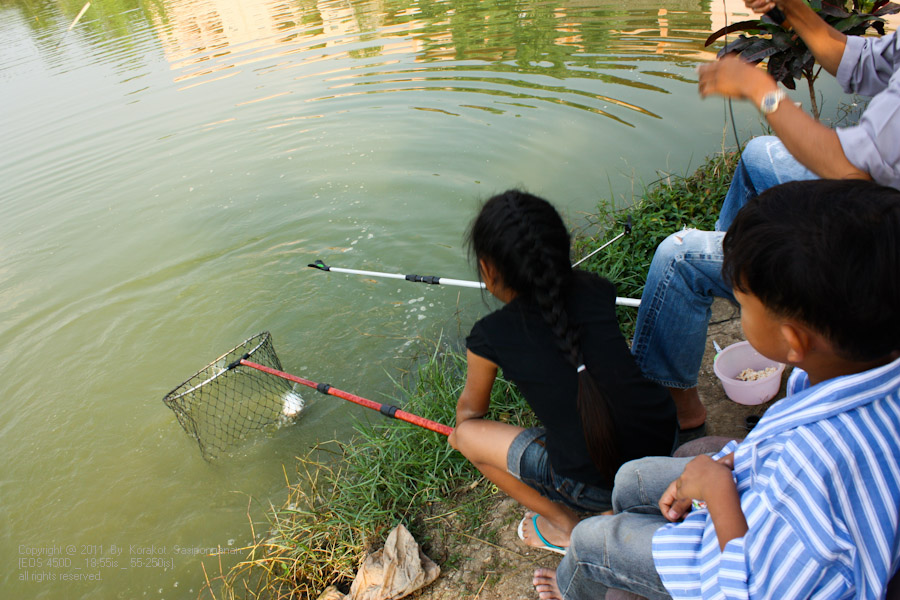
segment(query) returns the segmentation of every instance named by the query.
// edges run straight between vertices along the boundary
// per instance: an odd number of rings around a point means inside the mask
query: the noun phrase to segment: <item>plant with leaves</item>
[[[726,44],[718,53],[719,57],[736,52],[746,61],[755,64],[767,59],[767,71],[776,80],[792,90],[796,88],[795,80],[805,79],[808,86],[813,116],[819,119],[819,110],[815,94],[814,83],[821,71],[821,66],[816,67],[815,58],[801,38],[789,30],[789,23],[778,23],[769,13],[761,18],[733,23],[711,34],[706,41],[707,46],[725,35],[735,32],[747,32],[754,35],[741,34],[737,39]],[[900,6],[888,0],[877,0],[873,2],[861,2],[857,0],[808,0],[810,7],[827,23],[845,35],[864,35],[870,28],[884,36],[884,16],[900,12]]]

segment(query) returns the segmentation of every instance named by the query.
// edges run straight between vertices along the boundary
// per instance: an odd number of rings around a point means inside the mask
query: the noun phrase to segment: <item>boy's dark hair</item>
[[[724,281],[742,292],[753,294],[774,314],[798,320],[830,340],[840,356],[848,360],[869,361],[885,357],[900,347],[900,191],[863,180],[814,180],[787,183],[769,189],[742,208],[724,238]]]
[[[575,371],[584,363],[579,332],[572,324],[566,311],[565,294],[573,274],[570,262],[570,235],[556,209],[546,200],[522,191],[513,189],[491,197],[484,205],[468,231],[467,240],[471,254],[476,258],[488,260],[498,272],[504,285],[516,292],[524,301],[534,303],[556,338],[558,348]],[[609,402],[599,384],[590,373],[591,364],[578,371],[578,390],[577,405],[588,450],[599,471],[612,480],[621,462],[616,430]]]

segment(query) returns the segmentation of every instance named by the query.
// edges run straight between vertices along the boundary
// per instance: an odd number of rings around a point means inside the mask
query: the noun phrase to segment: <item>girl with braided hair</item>
[[[448,440],[490,480],[529,510],[519,525],[519,535],[527,544],[564,554],[580,514],[610,510],[614,475],[623,462],[649,455],[671,455],[676,438],[677,424],[674,404],[666,389],[644,378],[636,364],[619,329],[615,313],[615,288],[607,279],[570,268],[570,236],[559,214],[549,202],[516,189],[489,198],[472,224],[468,234],[469,247],[488,291],[505,305],[477,322],[467,339],[467,379],[457,405],[455,429]],[[527,429],[482,418],[488,413],[491,390],[499,368],[518,387],[543,426]]]

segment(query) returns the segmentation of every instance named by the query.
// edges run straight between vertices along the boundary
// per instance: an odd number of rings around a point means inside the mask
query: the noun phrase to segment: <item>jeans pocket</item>
[[[553,477],[555,488],[560,500],[575,510],[590,512],[601,512],[611,508],[611,491],[597,486],[593,486],[564,477],[557,477],[554,473]]]

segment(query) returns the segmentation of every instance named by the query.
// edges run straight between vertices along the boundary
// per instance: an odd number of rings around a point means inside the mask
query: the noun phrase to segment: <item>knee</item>
[[[750,139],[741,154],[741,161],[746,165],[754,165],[764,163],[771,163],[772,145],[784,145],[777,136],[760,136]]]
[[[615,512],[646,512],[657,513],[659,497],[671,481],[665,471],[668,457],[649,456],[630,461],[619,467],[613,487],[612,505]]]
[[[449,441],[451,446],[469,459],[475,441],[478,439],[478,424],[473,420],[467,420],[456,426],[453,433],[450,437]]]
[[[655,252],[650,269],[651,273],[658,275],[670,270],[678,270],[685,262],[687,257],[697,250],[702,249],[705,245],[703,238],[708,232],[690,229],[685,229],[671,234],[660,243]],[[648,273],[648,280],[652,277]]]
[[[610,517],[604,516],[595,516],[581,520],[573,529],[568,553],[577,561],[584,561],[603,553],[606,548],[607,527]]]
[[[631,486],[631,485],[639,480],[639,464],[642,459],[637,459],[626,462],[620,466],[615,476],[613,489],[615,494],[615,490],[620,489],[624,489]]]
[[[694,263],[698,261],[707,261],[712,257],[720,256],[722,252],[721,247],[723,232],[708,231],[695,229],[686,229],[669,235],[658,247],[650,269],[658,268],[672,268],[679,269],[683,267],[694,268]]]
[[[642,458],[624,463],[618,470],[615,476],[612,498],[612,505],[615,512],[621,512],[631,507],[637,503],[634,500],[636,490],[640,496],[641,480],[640,467]]]
[[[650,269],[661,267],[667,265],[675,264],[682,260],[684,255],[684,239],[686,231],[681,231],[671,234],[660,243],[655,252]]]

